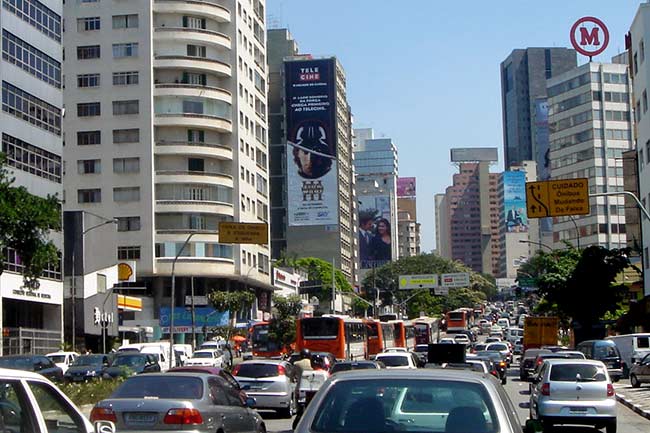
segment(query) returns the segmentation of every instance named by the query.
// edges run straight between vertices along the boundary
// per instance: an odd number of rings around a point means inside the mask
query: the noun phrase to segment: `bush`
[[[112,393],[125,379],[125,377],[119,377],[115,379],[98,379],[85,382],[78,382],[64,383],[59,385],[60,389],[78,406],[89,404],[94,404],[101,400],[109,397]]]

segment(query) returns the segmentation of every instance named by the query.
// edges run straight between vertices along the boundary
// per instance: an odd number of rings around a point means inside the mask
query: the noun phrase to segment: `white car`
[[[70,366],[79,355],[78,353],[74,352],[69,352],[62,351],[46,354],[46,357],[50,359],[57,366],[61,368],[64,374]]]
[[[463,334],[458,334],[454,336],[454,341],[458,344],[464,344],[469,345],[470,343],[470,341],[467,335]]]
[[[381,353],[377,354],[375,360],[383,362],[387,369],[416,369],[417,367],[416,361],[413,354],[409,353],[399,352],[393,352],[389,353]]]
[[[220,368],[224,365],[222,352],[218,350],[208,349],[201,349],[194,352],[191,358],[187,359],[184,365],[187,366],[205,366],[216,367]]]
[[[405,348],[401,347],[390,347],[383,350],[383,353],[391,353],[400,352],[405,353],[409,351]]]
[[[454,338],[448,337],[443,337],[445,338],[441,338],[438,342],[438,344],[456,344],[456,342]]]

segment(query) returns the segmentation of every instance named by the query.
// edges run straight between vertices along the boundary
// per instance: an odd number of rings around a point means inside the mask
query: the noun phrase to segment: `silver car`
[[[321,388],[308,407],[295,429],[295,433],[306,433],[313,431],[336,433],[365,433],[394,431],[405,432],[434,432],[456,433],[481,432],[520,433],[522,428],[514,406],[499,382],[489,375],[465,370],[431,369],[421,369],[416,372],[405,370],[360,370],[338,373],[332,376]]]
[[[297,409],[296,394],[296,388],[299,378],[299,373],[294,370],[294,366],[286,361],[260,359],[241,362],[233,368],[233,375],[248,396],[255,398],[257,409],[274,409],[283,417],[290,418],[295,414]]]
[[[590,425],[599,428],[605,427],[607,433],[616,433],[616,401],[614,388],[606,367],[601,361],[581,359],[546,359],[543,364],[532,387],[530,398],[530,418],[540,420],[544,427],[544,431],[551,431],[553,424],[571,424]]]
[[[266,433],[265,425],[259,414],[250,407],[254,405],[254,399],[249,399],[243,403],[239,392],[223,378],[215,375],[200,373],[156,373],[130,377],[116,389],[110,397],[97,403],[92,410],[90,417],[92,422],[102,421],[114,423],[117,431],[136,431],[142,433],[165,430],[167,431],[190,430],[197,433],[213,433],[217,431],[244,433]]]

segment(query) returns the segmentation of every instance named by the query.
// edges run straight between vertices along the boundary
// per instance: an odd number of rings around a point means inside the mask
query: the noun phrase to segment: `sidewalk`
[[[638,414],[650,420],[650,386],[646,385],[643,385],[639,388],[634,388],[627,382],[622,382],[614,383],[614,388],[615,386],[617,400]]]

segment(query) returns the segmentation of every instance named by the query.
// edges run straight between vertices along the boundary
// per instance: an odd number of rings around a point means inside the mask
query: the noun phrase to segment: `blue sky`
[[[556,0],[534,1],[522,0],[460,1],[414,0],[267,0],[268,26],[277,28],[288,27],[302,52],[322,56],[337,55],[346,72],[348,96],[357,128],[373,127],[377,136],[391,137],[398,147],[400,176],[417,176],[418,219],[422,225],[422,251],[430,251],[435,245],[433,202],[434,194],[441,192],[449,185],[455,169],[449,161],[449,148],[454,147],[498,147],[500,162],[493,170],[503,171],[503,151],[499,65],[513,49],[537,46],[568,47],[570,26],[581,16],[596,16],[606,23],[610,32],[610,47],[593,61],[609,62],[612,56],[624,50],[624,37],[641,2],[637,0]],[[587,60],[578,55],[579,64]]]

